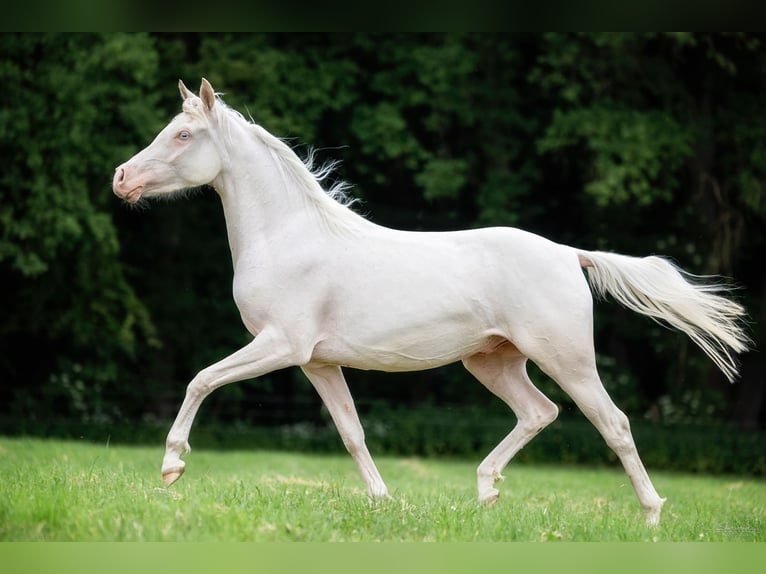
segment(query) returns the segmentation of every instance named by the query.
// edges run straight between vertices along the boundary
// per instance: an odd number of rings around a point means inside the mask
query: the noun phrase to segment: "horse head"
[[[113,180],[113,191],[118,197],[135,204],[141,197],[162,195],[211,183],[221,171],[222,163],[220,152],[215,140],[214,128],[217,124],[215,93],[210,83],[203,77],[199,96],[194,95],[179,79],[179,88],[183,102],[182,111],[158,134],[151,144],[116,169]]]

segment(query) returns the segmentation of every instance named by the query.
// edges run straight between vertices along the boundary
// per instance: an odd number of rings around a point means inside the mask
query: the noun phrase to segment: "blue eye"
[[[184,130],[180,132],[179,133],[177,137],[182,140],[187,140],[191,138],[191,136],[190,132]]]

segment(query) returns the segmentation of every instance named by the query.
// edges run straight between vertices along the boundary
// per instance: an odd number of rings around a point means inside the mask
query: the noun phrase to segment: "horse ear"
[[[212,110],[215,103],[215,93],[210,83],[203,77],[201,83],[200,92],[200,97],[205,106],[208,111]]]
[[[179,79],[179,81],[178,85],[181,96],[184,101],[193,95],[188,89],[185,85],[182,80]]]

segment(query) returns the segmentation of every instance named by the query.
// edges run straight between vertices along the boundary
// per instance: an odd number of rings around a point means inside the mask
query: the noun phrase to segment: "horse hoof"
[[[162,477],[163,481],[166,487],[170,487],[174,483],[181,477],[184,471],[183,468],[179,470],[174,470],[162,473]]]
[[[492,489],[486,496],[480,497],[480,502],[484,504],[487,507],[491,507],[495,505],[499,499],[499,493],[496,489]]]

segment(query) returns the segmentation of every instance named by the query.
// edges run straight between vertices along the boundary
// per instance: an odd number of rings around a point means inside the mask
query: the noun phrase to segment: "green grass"
[[[377,462],[394,500],[370,507],[353,462],[348,455],[308,456],[294,453],[195,451],[187,456],[187,474],[169,490],[162,487],[158,474],[163,449],[99,445],[74,442],[0,438],[0,540],[117,541],[617,541],[766,541],[766,481],[735,477],[710,477],[650,471],[659,492],[668,499],[659,528],[647,529],[633,492],[622,470],[514,465],[506,470],[499,503],[490,509],[479,505],[475,497],[475,462],[380,457]]]

